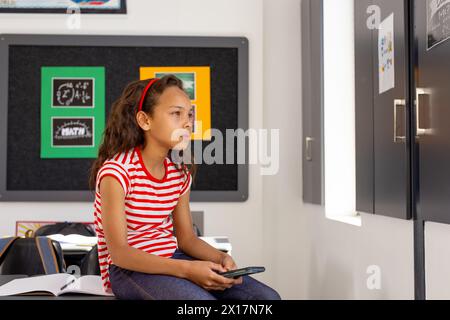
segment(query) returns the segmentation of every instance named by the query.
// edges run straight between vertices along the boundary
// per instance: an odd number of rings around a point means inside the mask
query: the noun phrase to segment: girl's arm
[[[182,260],[170,259],[147,253],[141,250],[132,247],[128,245],[127,234],[127,226],[124,201],[125,197],[124,191],[120,184],[113,177],[105,176],[100,183],[100,189],[102,208],[102,224],[109,253],[114,264],[122,268],[139,272],[155,274],[159,274],[176,276],[182,278],[188,278],[189,266],[187,261]]]
[[[185,253],[190,256],[201,260],[214,262],[223,265],[223,260],[229,256],[229,255],[216,249],[204,241],[198,238],[193,229],[193,225],[189,203],[189,199],[190,189],[184,195],[180,197],[179,201],[173,213],[174,226],[179,248]]]

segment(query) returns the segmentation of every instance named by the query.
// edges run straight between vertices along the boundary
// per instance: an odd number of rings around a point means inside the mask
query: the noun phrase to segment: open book
[[[106,296],[115,296],[111,293],[104,292],[100,276],[95,276],[89,275],[76,278],[74,275],[63,273],[39,276],[16,279],[9,282],[0,287],[0,296],[21,295],[50,295],[59,296],[68,293],[75,293]]]

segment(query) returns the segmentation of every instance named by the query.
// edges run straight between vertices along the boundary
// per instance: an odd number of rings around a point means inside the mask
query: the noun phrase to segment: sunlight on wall
[[[355,142],[355,106],[354,33],[353,0],[324,0],[324,153],[325,175],[325,210],[327,218],[361,226],[360,216],[356,213]]]

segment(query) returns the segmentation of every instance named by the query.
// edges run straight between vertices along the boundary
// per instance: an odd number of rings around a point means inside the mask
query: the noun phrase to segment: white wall
[[[325,174],[324,181],[324,199],[326,216],[333,219],[354,218],[356,211],[356,195],[355,118],[355,80],[353,2],[346,0],[341,1],[329,0],[323,0],[323,61],[324,85],[323,110],[324,170]]]
[[[426,282],[426,293],[427,299],[442,299],[446,300],[450,299],[450,246],[448,245],[450,242],[450,226],[445,224],[433,223],[425,223],[425,260]]]
[[[302,210],[302,199],[301,188],[302,182],[301,169],[301,72],[300,0],[284,0],[278,1],[264,0],[264,128],[271,129],[280,129],[280,159],[279,172],[276,176],[264,176],[263,206],[264,210],[264,245],[266,256],[273,261],[274,270],[273,274],[276,287],[281,289],[280,293],[283,298],[296,299],[307,298],[307,253],[309,234],[306,222],[306,216]]]
[[[262,26],[263,2],[258,0],[217,0],[213,1],[205,0],[184,1],[180,0],[163,1],[149,0],[128,0],[128,14],[124,16],[118,15],[87,15],[82,17],[80,30],[73,31],[66,29],[67,15],[28,15],[22,14],[0,15],[0,33],[73,34],[116,34],[139,35],[188,35],[211,36],[243,36],[249,38],[250,66],[250,128],[261,128],[263,120],[262,98],[263,80],[263,30]],[[263,254],[264,249],[263,244],[262,176],[259,175],[259,168],[251,165],[249,181],[249,200],[244,203],[191,203],[191,209],[205,211],[205,235],[229,235],[233,246],[233,255],[239,265],[266,265],[268,271],[256,277],[263,280],[273,278],[273,269],[270,262],[265,260]],[[10,235],[14,234],[15,220],[86,221],[93,221],[92,205],[88,203],[0,203],[0,236]]]

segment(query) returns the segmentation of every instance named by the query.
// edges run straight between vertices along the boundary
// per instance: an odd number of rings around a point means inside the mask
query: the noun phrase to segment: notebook
[[[64,273],[58,273],[49,275],[37,276],[18,279],[13,280],[1,286],[0,287],[0,296],[23,295],[51,295],[58,296],[69,293],[84,294],[106,296],[115,296],[111,293],[108,293],[104,291],[101,278],[100,276],[90,275],[83,276],[78,278],[73,275]]]

